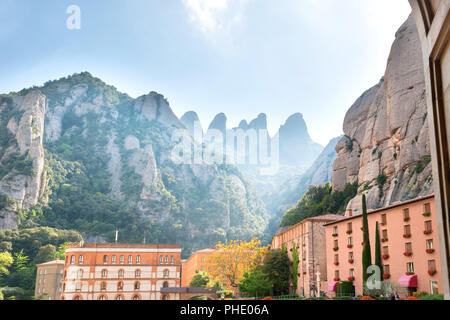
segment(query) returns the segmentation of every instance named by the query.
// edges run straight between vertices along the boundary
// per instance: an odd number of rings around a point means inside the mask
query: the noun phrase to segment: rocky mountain
[[[396,34],[396,38],[391,50],[385,75],[378,84],[367,91],[355,102],[346,115],[343,127],[345,135],[338,144],[336,148],[338,156],[333,165],[333,190],[342,190],[346,183],[359,182],[359,195],[349,203],[348,207],[356,213],[361,213],[361,193],[367,194],[368,208],[377,208],[400,201],[432,193],[432,175],[426,102],[425,97],[425,87],[421,48],[416,26],[411,16]]]
[[[0,95],[0,229],[12,229],[20,226],[46,226],[80,231],[86,239],[113,241],[115,228],[119,228],[119,242],[178,242],[183,245],[185,257],[192,250],[205,247],[227,239],[246,239],[262,234],[267,219],[264,207],[257,198],[251,186],[235,166],[223,164],[195,164],[182,157],[190,156],[179,151],[187,144],[191,147],[195,144],[186,123],[196,118],[194,114],[186,115],[181,122],[169,106],[167,99],[155,92],[133,99],[87,73],[81,73],[16,93]],[[221,128],[219,116],[216,127]]]
[[[192,111],[189,111],[184,114],[180,119],[180,120],[193,138],[195,135],[195,125],[198,125],[198,129],[200,134],[203,136],[203,128],[202,128],[200,120],[196,112]]]
[[[305,170],[310,167],[312,163],[316,160],[318,156],[323,150],[323,146],[314,142],[313,141],[308,133],[307,126],[302,114],[296,113],[288,118],[284,125],[281,126],[279,130],[279,138],[280,166],[292,166],[302,168]]]

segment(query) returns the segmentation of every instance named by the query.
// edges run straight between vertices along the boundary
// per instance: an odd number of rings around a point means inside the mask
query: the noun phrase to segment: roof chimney
[[[352,209],[348,209],[346,212],[346,215],[344,216],[348,217],[352,217],[353,216],[352,211]]]

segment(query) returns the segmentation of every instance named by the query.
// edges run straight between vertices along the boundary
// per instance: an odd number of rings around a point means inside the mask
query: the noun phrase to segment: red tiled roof
[[[64,265],[65,261],[64,263],[64,260],[56,260],[47,262],[44,263],[36,265],[38,266],[42,266],[49,265],[60,264]]]

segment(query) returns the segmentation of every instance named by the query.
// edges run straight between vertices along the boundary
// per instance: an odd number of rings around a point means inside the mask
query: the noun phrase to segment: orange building
[[[410,295],[414,291],[434,294],[443,293],[440,265],[439,242],[437,231],[436,216],[434,196],[430,195],[412,200],[394,204],[384,208],[368,211],[368,219],[370,243],[372,252],[372,264],[375,260],[375,238],[376,222],[379,222],[379,230],[381,242],[381,251],[385,273],[381,276],[386,280],[387,287],[386,293],[399,290],[405,295]],[[356,295],[362,295],[362,244],[363,240],[362,223],[362,215],[352,216],[352,212],[348,211],[345,219],[327,224],[326,229],[327,256],[329,291],[336,291],[337,281],[354,281]]]
[[[182,287],[188,287],[192,279],[197,272],[204,272],[208,273],[212,270],[213,266],[210,262],[210,256],[217,251],[217,247],[213,247],[201,250],[200,250],[193,253],[189,259],[182,261],[182,279],[181,281]]]
[[[160,294],[161,287],[179,287],[181,279],[181,246],[173,244],[162,245],[152,244],[89,244],[81,242],[77,244],[72,244],[67,247],[64,274],[62,300],[179,300],[179,294]]]
[[[35,289],[35,296],[37,297],[45,295],[48,300],[60,300],[61,295],[62,291],[63,281],[64,261],[57,259],[57,260],[44,263],[37,265],[37,269]]]
[[[288,251],[288,257],[292,263],[293,246],[294,242],[298,249],[299,260],[298,273],[297,294],[301,296],[306,296],[308,297],[317,296],[322,292],[326,292],[327,286],[327,256],[326,258],[325,224],[339,220],[343,218],[343,216],[329,214],[317,217],[309,218],[291,227],[283,229],[276,234],[272,240],[271,249],[280,249],[285,245]]]

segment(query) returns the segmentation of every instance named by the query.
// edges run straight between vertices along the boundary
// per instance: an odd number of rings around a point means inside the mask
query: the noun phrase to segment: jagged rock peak
[[[258,117],[250,122],[249,127],[253,129],[262,130],[267,129],[267,118],[266,114],[262,113],[258,115]]]
[[[227,117],[226,116],[224,113],[219,113],[219,114],[215,116],[208,129],[214,129],[219,130],[222,132],[226,132]]]
[[[194,133],[194,125],[196,122],[199,127],[200,125],[200,128],[203,134],[203,130],[201,125],[200,120],[196,112],[192,111],[188,111],[182,116],[180,120],[193,137]]]

